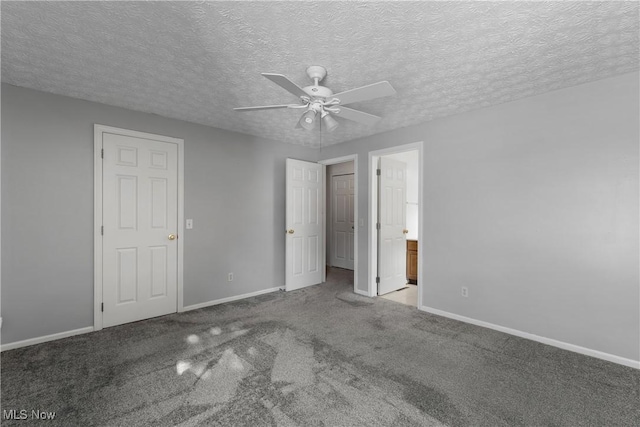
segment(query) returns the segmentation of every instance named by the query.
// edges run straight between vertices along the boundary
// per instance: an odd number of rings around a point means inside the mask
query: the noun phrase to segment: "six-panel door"
[[[332,197],[331,207],[332,211],[332,222],[331,227],[332,231],[331,248],[331,265],[342,268],[354,270],[354,193],[355,189],[354,184],[354,174],[346,174],[333,176],[331,189]]]
[[[322,182],[323,172],[320,164],[291,159],[286,159],[286,222],[284,231],[286,235],[286,262],[285,287],[288,291],[320,283],[322,280],[323,258],[324,245],[322,235]]]
[[[379,214],[380,229],[378,235],[378,272],[380,279],[378,287],[378,294],[381,295],[404,287],[407,283],[406,272],[406,163],[381,156],[380,162],[379,201]]]
[[[103,163],[103,299],[104,303],[103,326],[107,327],[176,312],[177,306],[177,187],[178,148],[176,144],[108,133],[103,133],[104,158]]]

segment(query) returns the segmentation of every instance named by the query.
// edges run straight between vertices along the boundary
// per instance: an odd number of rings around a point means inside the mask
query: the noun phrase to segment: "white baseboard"
[[[0,351],[10,350],[33,345],[69,337],[82,334],[89,333],[94,331],[94,327],[86,327],[82,328],[48,335],[24,340],[6,344],[0,345]]]
[[[268,293],[275,292],[281,290],[279,286],[250,293],[234,296],[206,302],[187,306],[183,307],[182,312],[187,311],[203,308],[224,303],[238,300],[260,295]]]
[[[633,368],[640,369],[640,361],[630,359],[599,351],[560,341],[501,326],[448,312],[426,306],[419,306],[420,310],[441,316],[495,330],[516,336],[574,352],[608,361]]]
[[[5,351],[51,341],[94,331],[94,327],[87,327],[73,330],[25,340],[1,345],[0,347],[0,351]],[[276,287],[241,295],[216,300],[194,305],[183,307],[182,312],[206,307],[224,303],[272,292],[279,291],[280,287]]]

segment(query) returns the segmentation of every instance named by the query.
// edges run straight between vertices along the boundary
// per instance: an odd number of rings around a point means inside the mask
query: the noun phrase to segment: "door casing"
[[[184,237],[184,140],[182,139],[107,126],[94,123],[94,331],[103,329],[102,302],[103,281],[102,277],[103,257],[101,228],[103,223],[103,167],[101,154],[102,150],[103,133],[109,133],[138,138],[149,139],[170,143],[177,144],[178,150],[178,232],[177,275],[177,312],[183,312],[183,259]]]
[[[423,260],[424,248],[423,250],[425,236],[423,218],[423,185],[424,169],[423,158],[423,141],[417,142],[369,152],[368,159],[369,170],[368,171],[369,180],[368,211],[368,225],[369,229],[368,238],[368,257],[369,261],[368,284],[368,290],[367,295],[371,297],[377,296],[377,286],[376,281],[378,264],[377,237],[376,221],[377,217],[378,195],[378,181],[376,171],[378,167],[379,158],[382,156],[400,153],[410,151],[417,151],[419,156],[418,209],[418,226],[419,230],[418,235],[418,282],[417,286],[418,296],[418,308],[422,307],[424,283],[424,264]]]

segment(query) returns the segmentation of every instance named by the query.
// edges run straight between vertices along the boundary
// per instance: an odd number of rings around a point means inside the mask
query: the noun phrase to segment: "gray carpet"
[[[29,420],[4,420],[2,425],[125,426],[299,426],[640,426],[640,371],[422,312],[415,308],[382,299],[371,299],[353,294],[349,271],[331,270],[328,283],[290,293],[278,292],[190,312],[171,315],[2,353],[1,410],[27,410]],[[53,421],[30,420],[32,409],[57,413]]]

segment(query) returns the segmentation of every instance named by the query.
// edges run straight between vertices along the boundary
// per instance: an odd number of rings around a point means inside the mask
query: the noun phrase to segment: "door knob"
[[[290,229],[286,231],[288,234],[294,234],[294,230],[292,229]]]
[[[177,236],[173,234],[169,234],[168,239],[170,240],[174,240],[178,237]]]
[[[408,233],[408,229],[403,229],[403,234],[407,234]]]

